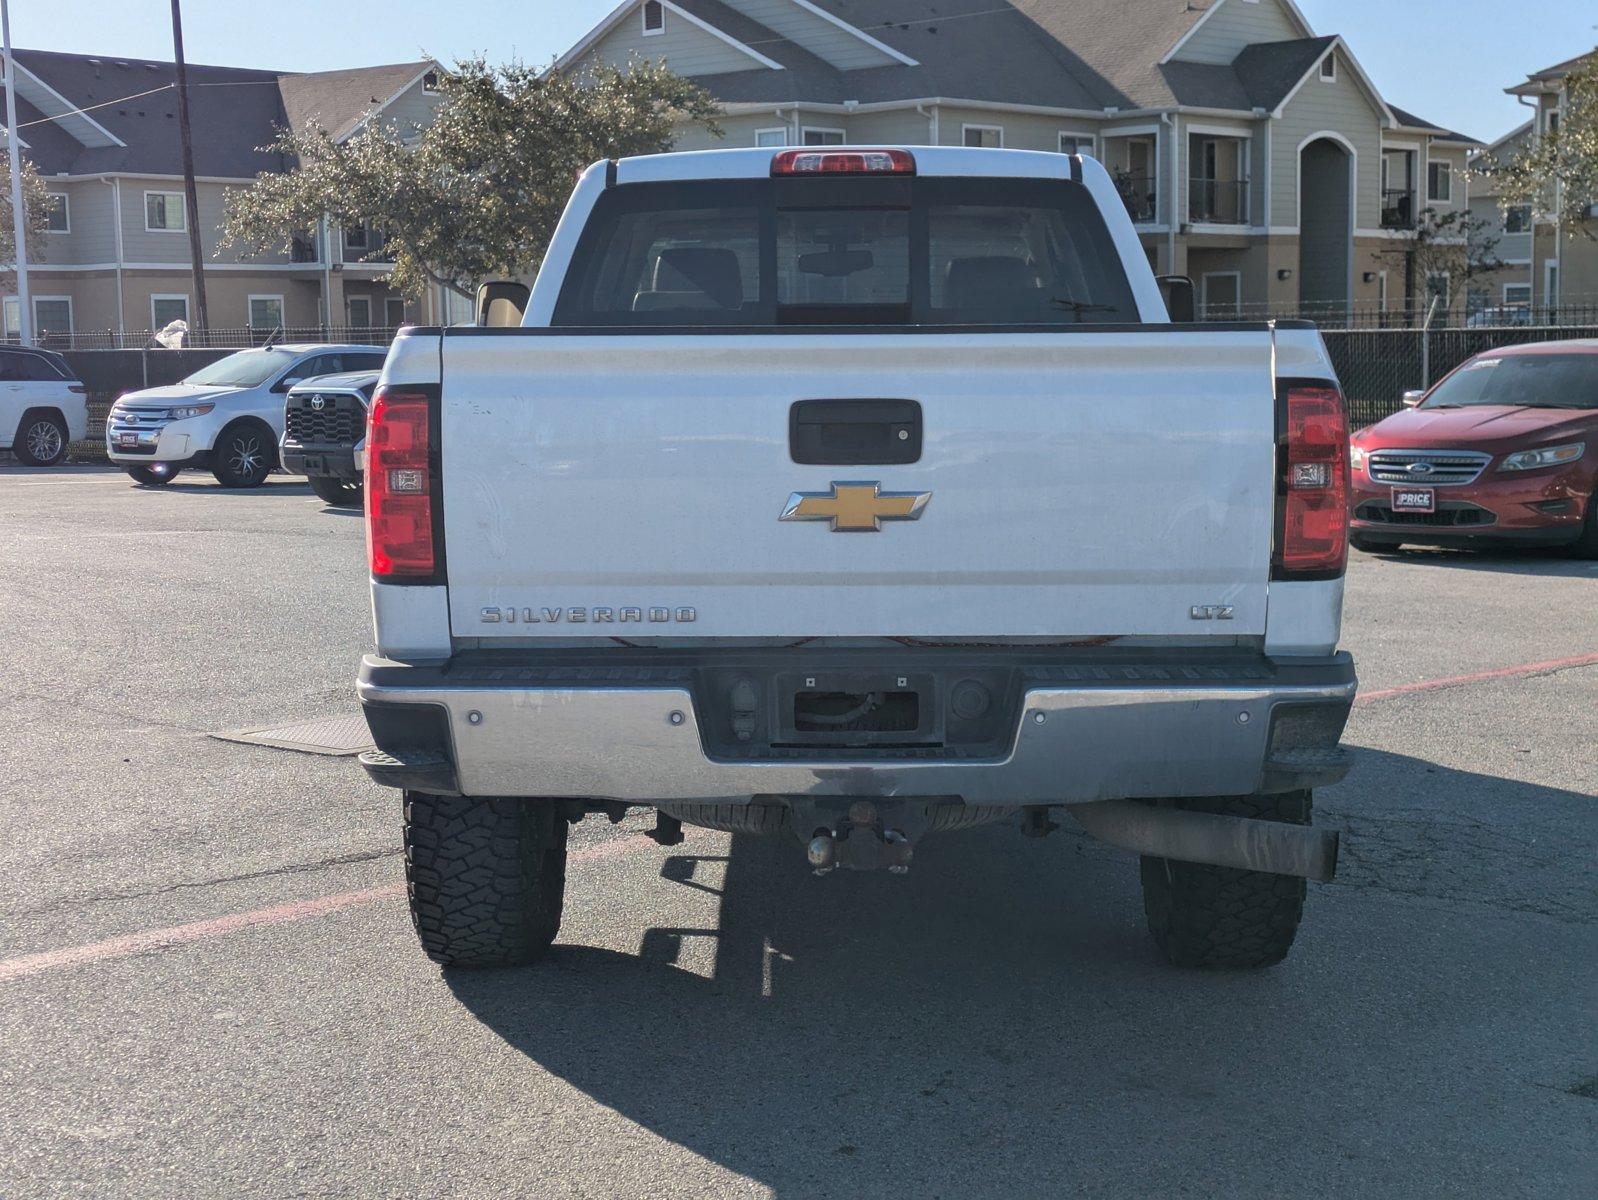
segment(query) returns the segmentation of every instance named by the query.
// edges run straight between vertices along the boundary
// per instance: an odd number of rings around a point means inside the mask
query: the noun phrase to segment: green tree
[[[21,162],[21,175],[25,229],[25,245],[31,261],[43,255],[49,208],[49,201],[46,186],[31,163],[24,158]],[[0,155],[0,260],[7,274],[13,274],[16,257],[11,198],[11,175],[6,157]]]
[[[1446,275],[1450,302],[1468,295],[1470,282],[1502,270],[1506,265],[1497,255],[1498,223],[1462,210],[1440,210],[1429,206],[1420,212],[1414,231],[1403,239],[1394,241],[1378,255],[1404,273],[1407,296],[1424,309],[1431,296],[1443,294],[1434,290],[1434,280]]]
[[[270,149],[292,157],[298,165],[286,173],[266,174],[229,196],[223,241],[255,253],[282,252],[295,234],[314,227],[324,215],[345,226],[364,224],[387,237],[380,253],[392,259],[391,285],[415,298],[432,282],[467,295],[484,278],[526,276],[537,269],[578,173],[596,160],[670,150],[679,125],[696,122],[718,137],[716,104],[706,91],[660,64],[638,60],[621,69],[599,64],[574,74],[533,69],[517,61],[498,67],[474,58],[439,76],[439,104],[425,127],[378,122],[340,143],[321,129],[283,134]]]
[[[1593,205],[1598,204],[1598,50],[1593,51],[1565,79],[1566,93],[1558,129],[1545,131],[1505,162],[1486,162],[1480,170],[1494,178],[1503,205],[1528,204],[1560,221],[1571,235],[1579,230],[1591,238],[1596,234],[1587,217]]]

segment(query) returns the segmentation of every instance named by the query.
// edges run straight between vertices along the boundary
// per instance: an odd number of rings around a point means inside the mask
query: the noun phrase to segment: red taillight
[[[382,579],[430,577],[435,570],[433,483],[430,459],[430,402],[426,395],[379,389],[370,408],[367,437],[366,497],[368,555],[372,576]]]
[[[1274,576],[1280,578],[1337,576],[1345,570],[1347,557],[1349,433],[1343,397],[1335,387],[1310,384],[1287,387],[1282,415],[1283,423],[1278,485],[1278,540]]]
[[[781,151],[774,155],[770,172],[774,176],[858,174],[914,175],[916,167],[914,157],[903,149],[829,150],[797,149]]]

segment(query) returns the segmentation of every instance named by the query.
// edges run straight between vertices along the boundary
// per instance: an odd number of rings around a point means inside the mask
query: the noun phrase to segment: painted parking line
[[[246,929],[295,922],[404,897],[407,891],[403,883],[345,892],[236,913],[182,925],[134,933],[90,943],[0,960],[0,983],[112,959],[118,959],[222,937]],[[570,852],[567,862],[576,864],[622,855],[654,845],[643,838],[619,838]]]
[[[245,929],[300,921],[398,898],[406,894],[403,884],[391,884],[257,909],[166,928],[125,935],[96,942],[0,960],[0,983],[97,962],[117,959],[225,936]],[[1572,668],[1598,665],[1598,652],[1407,684],[1361,694],[1355,704],[1367,704],[1400,696],[1491,681],[1545,674]],[[569,854],[569,862],[575,864],[628,854],[650,847],[644,837],[620,837]]]
[[[1367,704],[1401,696],[1497,680],[1545,674],[1578,667],[1598,665],[1598,652],[1583,655],[1512,666],[1456,676],[1418,682],[1362,693],[1356,699],[1356,704]]]

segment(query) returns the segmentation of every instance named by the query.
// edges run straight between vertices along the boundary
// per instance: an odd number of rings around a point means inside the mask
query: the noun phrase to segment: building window
[[[1547,112],[1546,127],[1547,134],[1553,135],[1558,133],[1560,126],[1560,110],[1554,109]]]
[[[33,300],[34,322],[34,335],[41,338],[51,333],[66,334],[72,333],[72,302],[70,297],[37,296]]]
[[[805,127],[802,132],[802,145],[807,146],[822,146],[841,145],[845,143],[846,134],[844,130],[813,127]]]
[[[1446,161],[1430,161],[1428,165],[1428,201],[1451,203],[1452,179],[1452,164]]]
[[[159,331],[172,322],[180,320],[187,323],[189,300],[187,294],[151,294],[151,331]]]
[[[371,308],[370,299],[366,297],[349,297],[347,301],[348,325],[353,328],[371,328]]]
[[[63,193],[50,193],[47,198],[47,230],[52,233],[70,233],[69,196]]]
[[[1003,128],[999,126],[976,125],[966,124],[963,128],[963,145],[967,147],[994,148],[1003,148]]]
[[[657,0],[647,0],[642,7],[642,14],[643,32],[645,36],[652,36],[664,34],[664,5]]]
[[[1080,154],[1093,155],[1094,139],[1092,135],[1067,133],[1061,132],[1059,136],[1059,152],[1063,154]]]
[[[145,192],[146,230],[153,232],[161,231],[182,232],[186,231],[184,195],[179,192]]]
[[[1503,301],[1506,306],[1513,307],[1529,307],[1532,300],[1532,287],[1530,283],[1524,284],[1504,284],[1503,289]]]
[[[1336,59],[1335,53],[1328,53],[1321,61],[1319,67],[1319,78],[1324,81],[1333,82],[1337,80]]]
[[[782,147],[788,144],[788,131],[786,126],[761,129],[756,131],[756,147]]]
[[[396,329],[405,323],[405,300],[400,297],[389,297],[384,300],[385,314],[385,323],[388,328]]]
[[[1504,217],[1504,230],[1506,234],[1517,234],[1530,232],[1532,228],[1532,214],[1530,205],[1514,205],[1506,209]]]
[[[282,295],[250,295],[248,299],[248,324],[251,329],[274,330],[284,328],[284,304]]]
[[[367,227],[363,222],[345,227],[344,232],[344,240],[346,248],[352,250],[366,251],[369,247],[369,235]]]
[[[1426,280],[1426,294],[1428,298],[1428,302],[1433,299],[1437,301],[1440,308],[1445,309],[1449,307],[1451,300],[1451,277],[1449,272],[1428,272]]]

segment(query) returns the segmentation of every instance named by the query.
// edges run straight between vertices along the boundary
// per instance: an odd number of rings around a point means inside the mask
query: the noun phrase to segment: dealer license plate
[[[125,432],[117,435],[116,442],[119,448],[136,448],[138,445],[138,433]]]
[[[1434,488],[1393,488],[1391,506],[1394,512],[1431,513],[1436,512]]]

